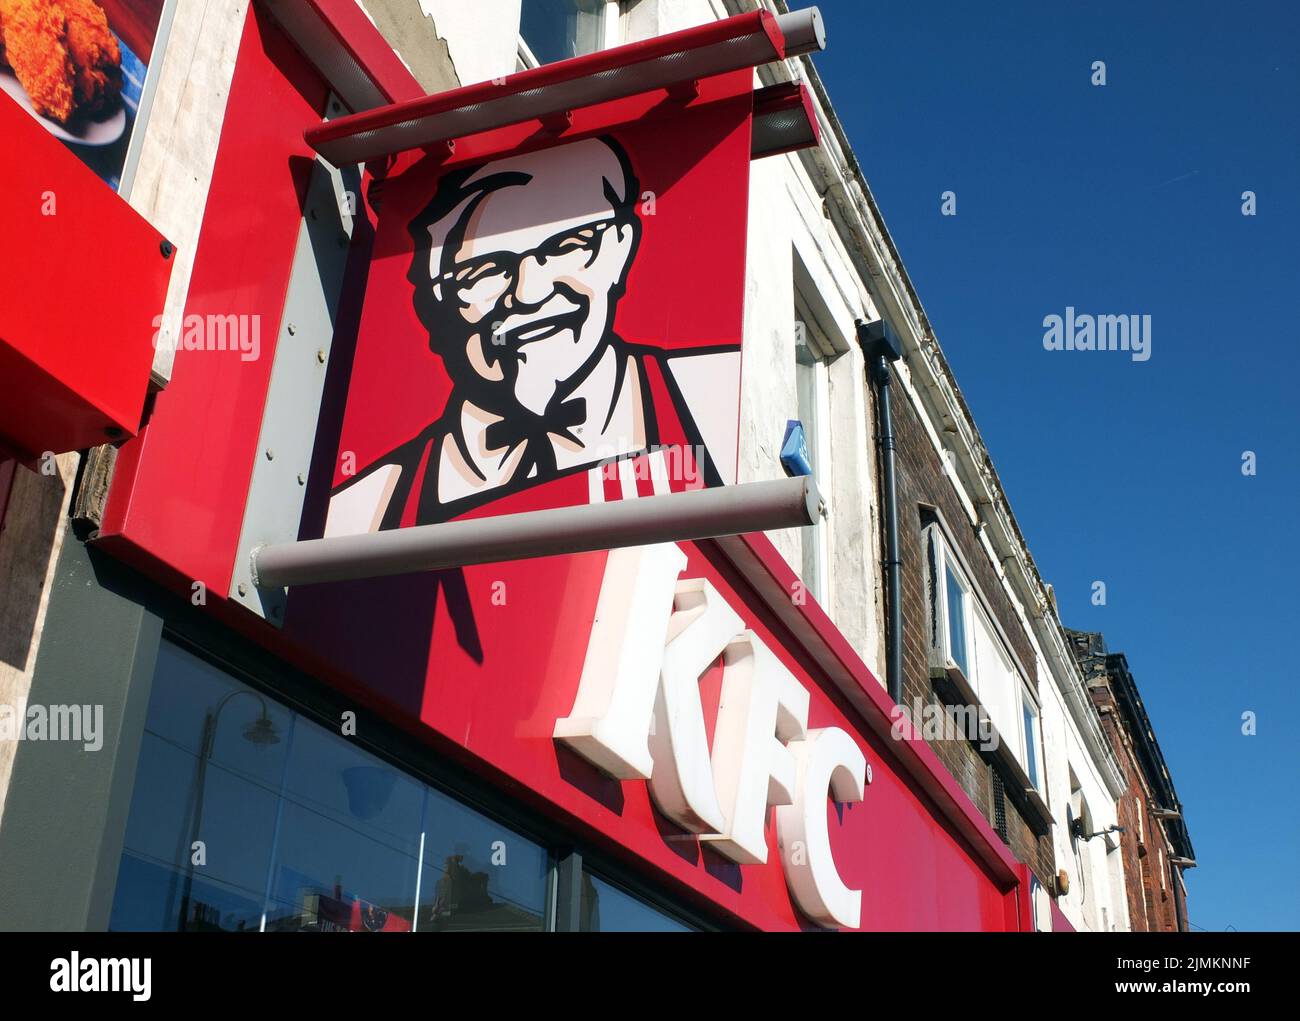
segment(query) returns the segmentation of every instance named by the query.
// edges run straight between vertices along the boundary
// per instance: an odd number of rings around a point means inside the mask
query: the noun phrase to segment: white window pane
[[[1040,787],[1038,767],[1037,735],[1038,727],[1036,709],[1026,700],[1023,705],[1024,735],[1025,753],[1023,764],[1032,785],[1036,789]]]
[[[1001,646],[1001,642],[983,613],[974,613],[975,668],[978,681],[977,694],[988,712],[1003,741],[1008,743],[1012,752],[1023,762],[1019,697],[1020,682]]]
[[[946,570],[947,610],[949,650],[949,656],[973,685],[974,676],[970,668],[968,652],[969,644],[966,625],[966,593],[961,583],[950,568]]]

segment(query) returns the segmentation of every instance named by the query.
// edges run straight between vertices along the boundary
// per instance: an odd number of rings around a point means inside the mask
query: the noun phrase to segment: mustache
[[[503,302],[498,304],[485,319],[483,327],[474,332],[490,365],[495,362],[499,354],[521,355],[520,348],[527,344],[547,337],[567,327],[577,334],[591,314],[591,298],[576,291],[568,285],[557,284],[549,296],[529,309],[505,308]],[[555,314],[529,317],[553,301],[556,294],[566,299],[571,308],[567,311]],[[502,327],[513,320],[516,324],[507,329]]]

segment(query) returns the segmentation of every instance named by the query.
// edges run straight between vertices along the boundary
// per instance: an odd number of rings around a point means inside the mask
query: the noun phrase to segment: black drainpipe
[[[901,573],[901,561],[899,550],[895,444],[891,399],[892,372],[889,364],[902,356],[899,339],[883,319],[869,324],[860,320],[857,324],[857,336],[865,357],[870,378],[877,386],[879,397],[878,441],[882,457],[886,543],[885,568],[886,594],[889,616],[887,631],[887,689],[892,700],[899,705],[903,700]]]
[[[1175,865],[1171,861],[1167,861],[1167,867],[1170,873],[1171,891],[1174,901],[1176,921],[1176,931],[1181,932],[1186,931],[1183,915],[1183,906],[1180,902],[1179,892],[1180,888],[1180,876]]]

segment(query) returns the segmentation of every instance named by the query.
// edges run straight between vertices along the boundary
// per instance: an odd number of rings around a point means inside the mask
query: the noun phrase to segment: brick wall
[[[929,670],[929,618],[926,595],[926,559],[922,541],[922,505],[937,507],[989,610],[1005,632],[1014,651],[1029,672],[1028,683],[1036,690],[1035,658],[1030,643],[977,535],[909,398],[895,378],[892,391],[894,415],[902,592],[903,640],[903,699],[909,708],[916,703],[941,705],[943,701],[931,682]],[[935,740],[929,744],[981,813],[997,828],[993,767],[968,740]],[[1036,836],[1011,799],[1004,796],[1007,841],[1016,858],[1029,865],[1046,888],[1053,889],[1056,869],[1050,835]]]
[[[1178,909],[1175,904],[1174,878],[1168,862],[1173,852],[1160,822],[1151,815],[1153,800],[1135,754],[1112,690],[1109,677],[1103,669],[1090,667],[1085,659],[1085,669],[1090,697],[1100,717],[1103,731],[1115,752],[1124,774],[1126,788],[1117,805],[1117,821],[1124,831],[1119,838],[1131,930],[1136,931],[1176,931],[1178,927]],[[1076,648],[1083,653],[1080,643],[1076,641]]]

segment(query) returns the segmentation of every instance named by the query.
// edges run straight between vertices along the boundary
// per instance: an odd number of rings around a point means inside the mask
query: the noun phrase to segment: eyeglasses
[[[519,253],[505,251],[489,253],[461,263],[434,278],[432,282],[453,287],[460,301],[466,304],[486,304],[494,302],[517,281],[520,266],[524,259],[532,257],[541,265],[561,260],[563,269],[576,269],[588,267],[597,255],[604,233],[617,222],[611,218],[567,229],[554,235],[535,248]]]

